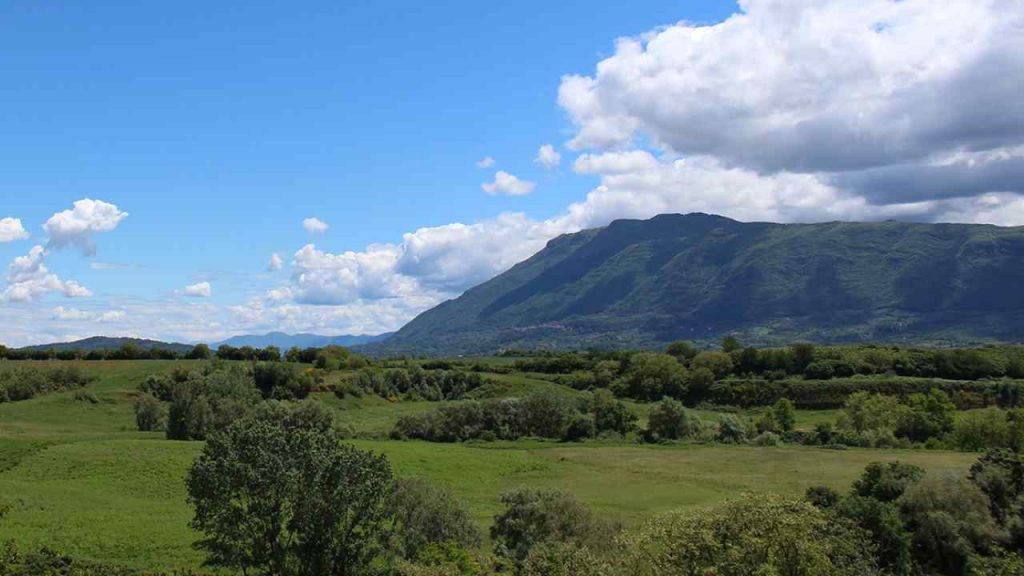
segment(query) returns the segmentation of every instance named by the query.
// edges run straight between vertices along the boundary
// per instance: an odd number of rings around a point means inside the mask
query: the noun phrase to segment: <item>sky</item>
[[[560,234],[665,212],[711,212],[746,221],[896,220],[1024,225],[1024,5],[1018,0],[800,0],[582,2],[452,2],[68,3],[11,1],[0,6],[0,262],[0,342],[15,347],[98,335],[125,335],[191,342],[273,331],[351,334],[394,331],[417,314],[511,267]]]

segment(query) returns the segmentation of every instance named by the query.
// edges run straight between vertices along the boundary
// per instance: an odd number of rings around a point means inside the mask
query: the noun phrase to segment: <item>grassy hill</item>
[[[654,346],[678,339],[709,340],[736,333],[749,343],[772,344],[802,340],[822,342],[890,341],[939,344],[1023,340],[1024,328],[1024,229],[982,225],[901,223],[897,222],[798,224],[745,223],[707,214],[663,215],[645,221],[619,220],[608,226],[555,238],[540,252],[497,277],[418,316],[386,342],[370,348],[382,353],[485,353],[512,347],[553,347],[560,348]]]

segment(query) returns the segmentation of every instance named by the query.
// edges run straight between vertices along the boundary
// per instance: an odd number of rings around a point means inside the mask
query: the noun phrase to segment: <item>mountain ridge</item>
[[[728,334],[742,335],[747,342],[767,345],[788,343],[796,339],[825,342],[893,341],[943,344],[1024,339],[1024,335],[1024,229],[972,224],[931,224],[896,222],[832,222],[808,224],[743,223],[720,216],[696,213],[659,215],[647,220],[617,220],[605,227],[563,235],[549,241],[541,251],[502,274],[416,317],[385,343],[367,347],[375,353],[489,353],[512,347],[652,347],[675,339],[712,340]]]
[[[66,351],[82,350],[87,352],[97,350],[116,350],[127,344],[132,344],[144,350],[158,349],[169,350],[179,353],[185,353],[192,350],[194,345],[181,343],[167,342],[143,338],[125,337],[93,336],[77,340],[34,345],[17,348],[26,351],[55,350],[59,352]]]
[[[256,334],[239,335],[211,344],[212,349],[225,345],[239,347],[247,345],[260,348],[272,345],[284,350],[297,346],[301,348],[320,347],[331,345],[338,345],[348,347],[377,343],[389,337],[393,333],[385,333],[374,335],[341,335],[329,336],[307,333],[288,334],[281,331],[273,331],[265,334],[255,335]]]

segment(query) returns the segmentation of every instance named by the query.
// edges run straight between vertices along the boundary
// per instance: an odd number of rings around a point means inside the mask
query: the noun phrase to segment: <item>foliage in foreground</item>
[[[386,518],[386,501],[392,479],[390,466],[386,459],[338,442],[327,424],[285,417],[254,417],[234,423],[222,433],[212,435],[187,476],[188,499],[197,508],[192,526],[207,536],[198,544],[209,553],[208,564],[284,576],[292,574],[373,574],[384,557],[386,538],[382,525]]]

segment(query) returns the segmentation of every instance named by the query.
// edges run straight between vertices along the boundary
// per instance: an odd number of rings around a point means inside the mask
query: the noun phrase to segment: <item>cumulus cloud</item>
[[[311,234],[323,234],[329,227],[326,222],[318,218],[307,218],[302,221],[302,227]]]
[[[96,249],[93,234],[114,230],[123,219],[129,214],[122,211],[115,205],[102,201],[87,198],[73,202],[73,208],[56,213],[44,223],[43,228],[49,238],[48,248],[58,249],[73,245],[78,248],[86,255],[95,255]]]
[[[60,293],[69,298],[86,297],[91,296],[92,292],[75,281],[63,281],[55,274],[50,272],[45,263],[46,249],[41,245],[35,245],[26,256],[16,257],[8,267],[7,281],[8,285],[0,295],[0,300],[7,302],[25,302],[36,300],[49,293]]]
[[[20,219],[10,217],[6,217],[0,220],[0,243],[5,243],[27,238],[30,236],[23,226]]]
[[[553,145],[549,144],[544,144],[539,149],[534,161],[538,164],[546,169],[552,169],[558,166],[561,161],[561,155],[555,149]]]
[[[487,156],[476,163],[476,167],[480,169],[484,169],[489,168],[494,166],[496,162],[494,158],[490,156]]]
[[[274,272],[282,269],[283,265],[283,261],[281,257],[276,253],[272,253],[270,259],[268,263],[268,271]]]
[[[498,195],[502,194],[512,196],[529,194],[535,187],[535,183],[529,181],[521,180],[515,176],[504,171],[498,171],[495,175],[494,181],[489,183],[483,183],[481,186],[484,191],[491,195]]]
[[[183,290],[183,292],[186,296],[195,297],[199,297],[206,298],[212,296],[212,285],[208,282],[205,281],[186,286]]]
[[[312,244],[308,244],[295,253],[292,264],[291,294],[297,302],[308,304],[346,304],[362,298],[375,299],[390,298],[408,295],[413,288],[412,284],[401,277],[392,273],[398,253],[395,245],[373,245],[363,252],[347,252],[338,254],[321,251]]]
[[[1020,190],[1020,157],[1008,152],[1024,142],[1024,107],[1019,106],[1019,94],[1024,93],[1024,5],[1014,0],[954,0],[938,3],[927,0],[866,0],[859,2],[827,2],[820,0],[744,0],[739,13],[713,26],[681,23],[618,42],[615,54],[599,63],[594,75],[564,77],[558,99],[578,128],[570,145],[576,148],[629,149],[641,138],[663,151],[681,155],[714,157],[725,166],[740,167],[762,174],[792,173],[817,174],[830,184],[866,198],[875,205],[897,204]],[[988,156],[966,171],[954,159],[963,154]]]

